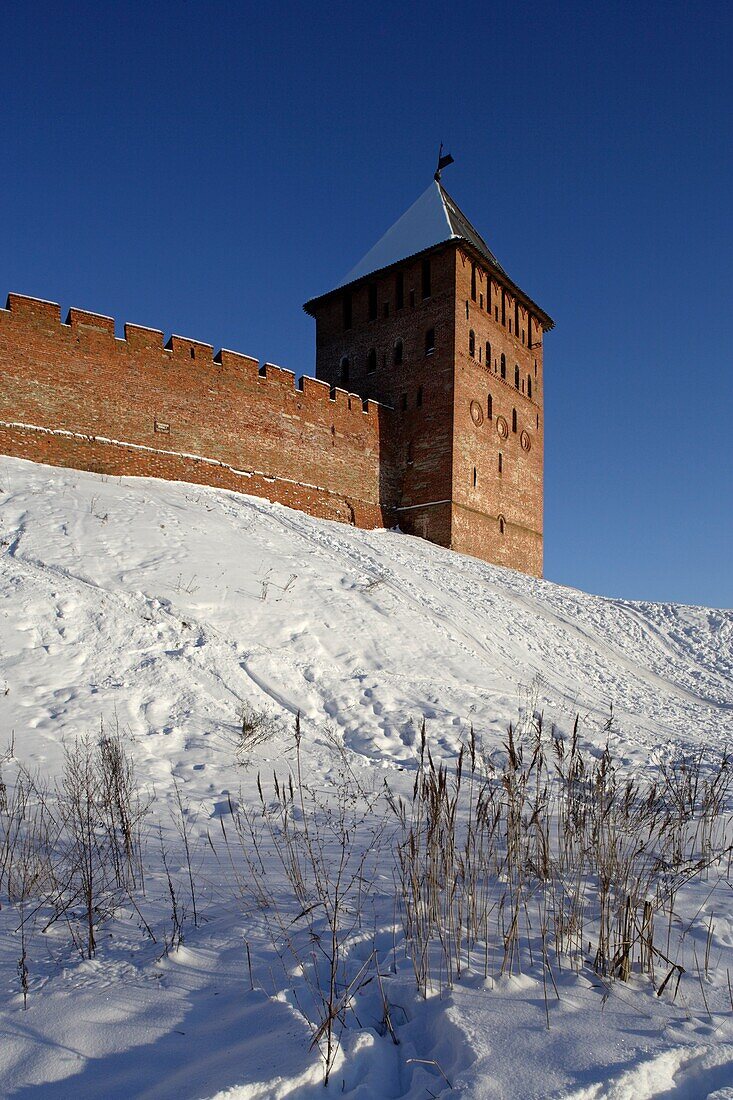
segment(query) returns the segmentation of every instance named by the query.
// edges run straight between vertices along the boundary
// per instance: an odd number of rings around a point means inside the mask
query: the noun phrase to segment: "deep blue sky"
[[[119,329],[126,319],[242,351],[311,374],[315,333],[301,303],[335,283],[427,185],[441,139],[456,159],[443,181],[515,280],[554,316],[557,328],[546,340],[546,577],[600,594],[733,606],[733,76],[733,7],[729,1],[602,3],[249,4],[178,0],[174,3],[44,3],[6,5],[0,49],[2,112],[0,171],[0,297],[13,290],[112,315]]]

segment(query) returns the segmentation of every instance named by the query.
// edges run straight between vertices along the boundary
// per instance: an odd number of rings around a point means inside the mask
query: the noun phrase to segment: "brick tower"
[[[437,179],[348,274],[337,288],[310,301],[303,308],[316,319],[316,376],[333,387],[378,400],[395,409],[384,445],[385,503],[402,529],[453,549],[539,576],[543,570],[543,333],[553,328],[553,320],[510,279],[487,245]]]

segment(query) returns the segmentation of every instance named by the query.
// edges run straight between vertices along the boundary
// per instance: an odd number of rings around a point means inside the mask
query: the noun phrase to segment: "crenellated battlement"
[[[542,575],[544,414],[543,335],[555,322],[505,273],[486,243],[436,179],[340,285],[304,306],[316,321],[316,377],[299,376],[286,368],[185,336],[127,323],[118,337],[113,318],[71,307],[64,321],[58,304],[11,293],[0,315],[0,451],[38,461],[112,473],[151,476],[221,486],[268,498],[315,515],[370,528],[393,524],[442,545],[538,575]]]
[[[59,304],[12,293],[0,313],[0,450],[56,464],[224,484],[319,514],[371,526],[386,522],[392,488],[383,466],[389,445],[384,423],[396,414],[390,408],[307,376],[299,378],[283,367],[187,337],[126,323],[121,337],[116,336],[114,318],[71,307],[64,322]]]
[[[311,376],[296,376],[295,372],[268,362],[262,364],[255,358],[223,348],[215,352],[212,344],[173,334],[165,341],[163,330],[127,323],[123,326],[124,337],[117,337],[114,318],[70,307],[63,322],[60,304],[10,292],[4,310],[0,308],[0,332],[4,314],[12,315],[14,338],[22,340],[22,326],[27,325],[29,336],[38,334],[40,328],[48,338],[53,336],[51,325],[58,329],[59,338],[72,337],[78,342],[93,340],[95,349],[99,350],[99,337],[105,337],[115,345],[117,354],[160,353],[162,362],[182,364],[199,371],[202,383],[208,383],[206,369],[216,370],[220,385],[230,376],[233,382],[263,383],[304,396],[305,400],[317,407],[328,401],[342,411],[374,417],[390,407],[371,399],[363,399],[357,394],[333,387]]]

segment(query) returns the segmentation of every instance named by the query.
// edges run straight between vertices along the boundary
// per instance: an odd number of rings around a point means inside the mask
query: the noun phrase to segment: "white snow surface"
[[[566,734],[580,711],[585,738],[599,750],[605,742],[630,771],[683,751],[726,747],[733,711],[733,611],[604,599],[461,556],[398,532],[354,530],[235,493],[149,479],[113,479],[0,457],[0,731],[20,760],[52,779],[62,768],[64,739],[118,724],[129,740],[141,783],[156,796],[153,812],[175,850],[169,814],[177,782],[188,806],[202,878],[200,927],[187,926],[184,945],[164,958],[129,913],[101,929],[96,958],[82,961],[54,929],[32,945],[28,1010],[18,990],[16,921],[9,906],[0,913],[0,1095],[52,1098],[305,1098],[323,1095],[319,1061],[285,973],[219,878],[210,847],[233,801],[256,801],[255,775],[292,767],[291,722],[301,713],[306,769],[322,785],[334,781],[339,747],[365,782],[408,791],[415,777],[417,732],[424,718],[435,756],[452,760],[472,724],[489,747],[503,743],[507,724],[528,710],[540,710]],[[535,975],[468,977],[450,993],[419,1000],[402,969],[391,979],[400,1046],[378,1032],[367,1003],[345,1039],[329,1089],[354,1100],[388,1097],[565,1098],[576,1100],[733,1098],[733,1017],[726,976],[733,967],[733,888],[709,898],[700,891],[697,919],[713,917],[712,966],[704,1000],[690,964],[678,1001],[655,997],[633,982],[604,987],[589,974],[560,973],[548,1031],[541,980]],[[270,712],[280,731],[248,769],[237,764],[233,747],[241,703]],[[379,914],[375,941],[390,951],[394,913]],[[251,989],[243,944],[252,943],[254,985]],[[185,875],[180,849],[173,860],[176,875]]]

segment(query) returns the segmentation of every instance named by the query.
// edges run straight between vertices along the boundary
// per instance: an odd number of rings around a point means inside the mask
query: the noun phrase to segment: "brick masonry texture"
[[[435,251],[430,256],[430,297],[423,298],[422,259],[400,265],[396,271],[357,283],[350,292],[352,321],[350,328],[344,328],[343,294],[330,295],[312,310],[316,320],[316,374],[331,386],[340,384],[343,359],[348,359],[350,385],[365,396],[374,397],[393,408],[392,443],[395,514],[402,529],[448,547],[451,543],[451,458],[453,443],[453,397],[455,302],[455,249],[448,248]],[[402,275],[403,308],[396,308],[396,277]],[[370,320],[370,293],[376,297],[376,318]],[[402,363],[395,362],[397,342],[402,341]],[[435,334],[432,351],[425,347],[428,333]],[[377,368],[370,374],[370,352]]]
[[[344,326],[343,291],[324,296],[305,307],[316,319],[316,375],[333,386],[342,380],[343,365],[347,360],[351,386],[394,407],[393,436],[395,513],[402,528],[459,551],[540,576],[543,564],[543,400],[541,311],[519,296],[458,243],[453,241],[363,280],[349,289],[351,324]],[[423,296],[423,264],[430,262],[430,294]],[[434,351],[426,350],[425,334],[434,332]]]
[[[286,370],[192,340],[173,335],[164,346],[162,332],[126,324],[123,339],[116,337],[113,319],[72,308],[62,323],[59,305],[11,293],[0,315],[0,452],[34,461],[116,475],[149,476],[217,486],[259,496],[318,516],[369,528],[394,525],[453,549],[538,575],[542,572],[543,415],[542,326],[538,312],[515,296],[453,240],[388,270],[310,302],[306,308],[316,319],[316,378],[296,378]],[[351,306],[346,325],[345,294]]]
[[[116,339],[112,319],[72,309],[63,325],[58,305],[10,294],[5,311],[0,309],[0,449],[5,453],[45,463],[120,475],[129,474],[211,484],[257,495],[323,517],[375,528],[389,522],[387,504],[392,494],[383,422],[392,412],[338,390],[331,396],[328,385],[305,377],[297,388],[292,373],[225,350],[213,356],[211,346],[174,336],[164,346],[161,332],[126,324],[124,339]]]
[[[454,500],[452,544],[455,549],[536,575],[543,575],[543,428],[542,329],[508,292],[481,270],[459,250],[456,277],[456,346],[454,458],[453,466]],[[472,297],[473,266],[476,270],[476,301]],[[478,420],[477,405],[483,414],[478,424]],[[506,377],[502,379],[502,355]],[[470,333],[474,334],[472,355]]]

